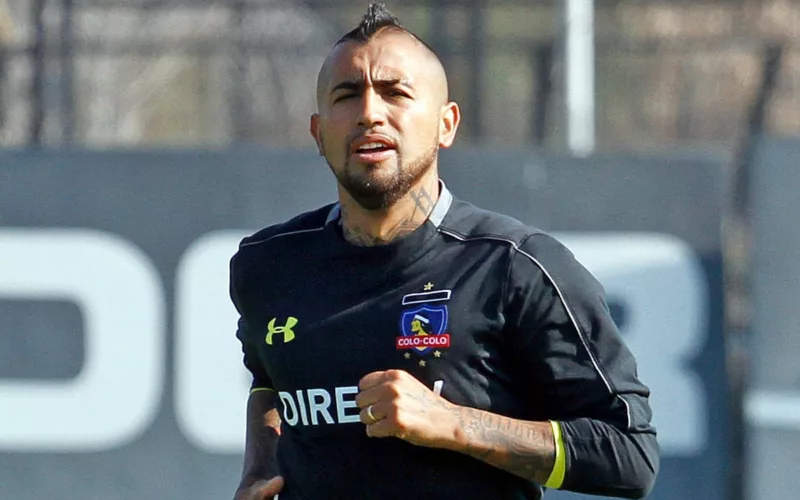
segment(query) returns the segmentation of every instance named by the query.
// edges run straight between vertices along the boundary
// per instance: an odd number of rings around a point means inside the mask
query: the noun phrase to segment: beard
[[[413,185],[417,183],[430,169],[436,160],[438,151],[438,141],[418,157],[406,165],[401,155],[396,151],[396,164],[392,167],[377,165],[369,165],[365,167],[360,167],[347,162],[341,172],[337,172],[332,166],[330,167],[340,184],[355,201],[363,208],[370,211],[378,211],[388,209],[408,193]],[[383,172],[379,170],[393,168],[394,172]]]

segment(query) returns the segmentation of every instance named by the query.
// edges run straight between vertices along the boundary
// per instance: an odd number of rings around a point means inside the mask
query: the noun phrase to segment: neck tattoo
[[[408,194],[414,202],[413,211],[402,218],[383,235],[374,235],[348,217],[346,210],[342,209],[342,226],[344,238],[350,243],[357,246],[373,246],[386,244],[401,238],[412,232],[426,221],[435,204],[430,191],[424,187],[409,190]]]

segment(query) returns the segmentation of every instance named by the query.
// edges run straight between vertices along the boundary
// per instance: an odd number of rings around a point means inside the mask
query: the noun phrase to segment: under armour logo
[[[273,335],[278,334],[283,334],[284,343],[287,343],[291,341],[295,338],[295,334],[292,328],[297,325],[298,319],[290,316],[284,326],[275,326],[277,317],[270,320],[267,326],[268,332],[266,336],[266,342],[269,346],[273,344]]]

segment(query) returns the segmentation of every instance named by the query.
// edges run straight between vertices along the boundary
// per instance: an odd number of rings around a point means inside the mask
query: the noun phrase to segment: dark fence
[[[152,145],[207,146],[253,143],[268,145],[302,145],[309,141],[303,132],[313,98],[309,83],[331,43],[357,22],[365,3],[349,1],[272,2],[239,0],[223,3],[206,0],[155,1],[27,0],[26,12],[17,7],[20,36],[0,49],[0,140],[7,145],[51,146],[55,145],[120,146]],[[796,55],[797,41],[767,35],[666,37],[637,34],[622,15],[615,15],[616,2],[597,3],[597,129],[600,148],[651,148],[703,140],[731,144],[746,126],[747,105],[757,97],[764,64],[778,46]],[[414,0],[397,4],[395,11],[408,27],[421,34],[437,50],[451,76],[452,96],[463,105],[464,119],[460,137],[470,142],[563,149],[565,124],[563,11],[559,2],[433,2]],[[791,74],[783,80],[785,105],[798,102]]]

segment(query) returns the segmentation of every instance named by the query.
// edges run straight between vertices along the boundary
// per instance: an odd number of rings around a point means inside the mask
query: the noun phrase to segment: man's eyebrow
[[[410,87],[412,86],[410,80],[402,78],[386,78],[384,79],[379,79],[373,80],[376,85],[385,86],[404,85],[402,86]]]
[[[336,85],[331,89],[330,93],[333,93],[339,90],[349,90],[353,91],[362,88],[364,84],[363,80],[349,80],[341,82]]]

